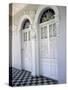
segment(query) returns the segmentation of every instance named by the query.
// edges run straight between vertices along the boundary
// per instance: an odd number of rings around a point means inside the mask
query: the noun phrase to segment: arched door
[[[26,20],[25,21],[22,26],[22,66],[24,70],[31,71],[31,61],[32,57],[31,52],[32,47],[31,46],[31,32],[30,23],[28,19]]]
[[[56,39],[56,27],[55,14],[53,10],[52,9],[49,9],[45,10],[41,16],[39,26],[39,46],[40,44],[39,48],[40,50],[39,49],[40,52],[40,56],[39,54],[40,58],[40,74],[45,76],[48,77],[55,79],[57,79],[57,54]]]

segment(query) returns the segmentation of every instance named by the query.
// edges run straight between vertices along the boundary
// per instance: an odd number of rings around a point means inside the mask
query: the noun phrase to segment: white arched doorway
[[[22,69],[26,70],[31,72],[31,67],[32,63],[31,59],[32,61],[32,50],[31,37],[31,21],[29,17],[28,16],[24,16],[21,20],[21,27],[20,25],[21,29],[21,64],[22,62],[21,66],[22,64]]]
[[[57,46],[56,41],[57,35],[58,23],[58,19],[59,21],[58,16],[58,11],[57,7],[53,6],[43,6],[39,7],[39,8],[36,14],[34,24],[37,37],[37,45],[36,49],[37,53],[36,51],[37,55],[36,64],[37,75],[41,75],[49,77],[57,80],[58,78],[58,67],[57,63],[58,65],[57,54],[57,48],[56,44]],[[50,9],[50,11],[47,11],[50,13],[51,10],[53,13],[52,17],[53,15],[53,17],[48,20],[47,21],[45,17],[45,20],[41,19],[43,17],[44,19],[44,15],[42,14],[49,14],[45,12]],[[47,19],[49,17],[51,17],[47,15]]]

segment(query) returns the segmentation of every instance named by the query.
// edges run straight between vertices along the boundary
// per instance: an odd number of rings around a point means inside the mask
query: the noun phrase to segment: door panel
[[[56,47],[57,49],[56,44],[56,26],[55,22],[50,23],[52,22],[49,23],[51,24],[47,23],[49,24],[45,24],[41,23],[43,24],[39,26],[40,28],[39,38],[40,46],[40,74],[45,76],[48,77],[52,78],[57,80],[57,51]]]
[[[30,37],[31,33],[30,35],[31,31],[32,30],[27,29],[26,30],[22,30],[22,36],[23,34],[22,41],[22,49],[23,47],[22,56],[22,66],[24,70],[31,71],[31,61],[32,57],[31,52],[32,50]]]

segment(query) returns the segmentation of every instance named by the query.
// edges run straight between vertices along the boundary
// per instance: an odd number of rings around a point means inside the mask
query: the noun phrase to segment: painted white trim
[[[24,22],[24,20],[29,19],[31,25],[32,25],[32,21],[30,17],[28,15],[24,15],[24,16],[20,18],[19,26],[18,30],[21,30],[21,26]]]
[[[22,33],[21,26],[24,22],[24,20],[29,19],[30,23],[32,24],[31,18],[27,15],[25,15],[20,18],[18,30],[20,31],[20,36],[21,34],[20,38],[21,42],[21,47],[20,45],[21,49],[21,69],[23,69],[22,64]]]
[[[55,16],[57,19],[55,20],[59,20],[59,16],[58,18],[59,14],[58,10],[59,12],[58,7],[54,6],[52,6],[48,5],[50,6],[46,5],[47,6],[43,5],[39,7],[36,14],[34,22],[34,24],[38,23],[40,22],[38,22],[41,15],[43,11],[47,8],[52,8],[55,12]]]
[[[35,59],[36,61],[35,56],[36,58],[35,53],[35,46],[36,48],[35,43],[36,45],[35,41],[36,43],[35,38],[35,34],[34,30],[32,26],[33,21],[32,20],[28,15],[24,15],[24,16],[20,18],[19,26],[18,30],[22,31],[21,30],[21,26],[24,22],[24,20],[29,19],[31,26],[32,27],[28,29],[32,29],[31,34],[32,32],[31,37],[32,49],[32,59],[31,72],[34,77],[36,74],[36,66],[35,61],[36,63]],[[21,63],[22,61],[22,54],[21,56]],[[21,39],[22,37],[22,32],[21,34]],[[22,44],[22,39],[21,42]],[[21,67],[22,69],[22,64]],[[21,45],[21,47],[22,47],[22,46]]]
[[[36,66],[36,74],[39,75],[40,75],[40,72],[39,67],[40,69],[39,62],[40,58],[39,54],[40,56],[39,51],[40,53],[39,49],[40,48],[39,45],[40,47],[39,39],[39,20],[44,10],[48,8],[52,8],[54,10],[55,14],[55,19],[56,23],[59,22],[59,15],[58,8],[56,6],[52,6],[48,5],[50,6],[46,5],[48,6],[42,5],[38,8],[38,9],[35,16],[34,24],[36,35],[37,44],[36,48],[35,46],[37,55],[36,58],[36,64],[35,62]]]

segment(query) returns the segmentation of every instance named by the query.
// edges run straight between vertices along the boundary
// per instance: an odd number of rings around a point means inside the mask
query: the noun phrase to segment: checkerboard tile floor
[[[36,85],[48,85],[53,84],[57,84],[59,83],[55,80],[45,77],[41,76],[39,77],[35,76],[37,77],[32,77],[31,74],[32,73],[24,70],[19,70],[14,68],[10,68],[9,71],[9,79],[12,75],[12,79],[11,83],[12,81],[12,86],[23,86]],[[11,80],[11,79],[10,78],[10,80]]]

